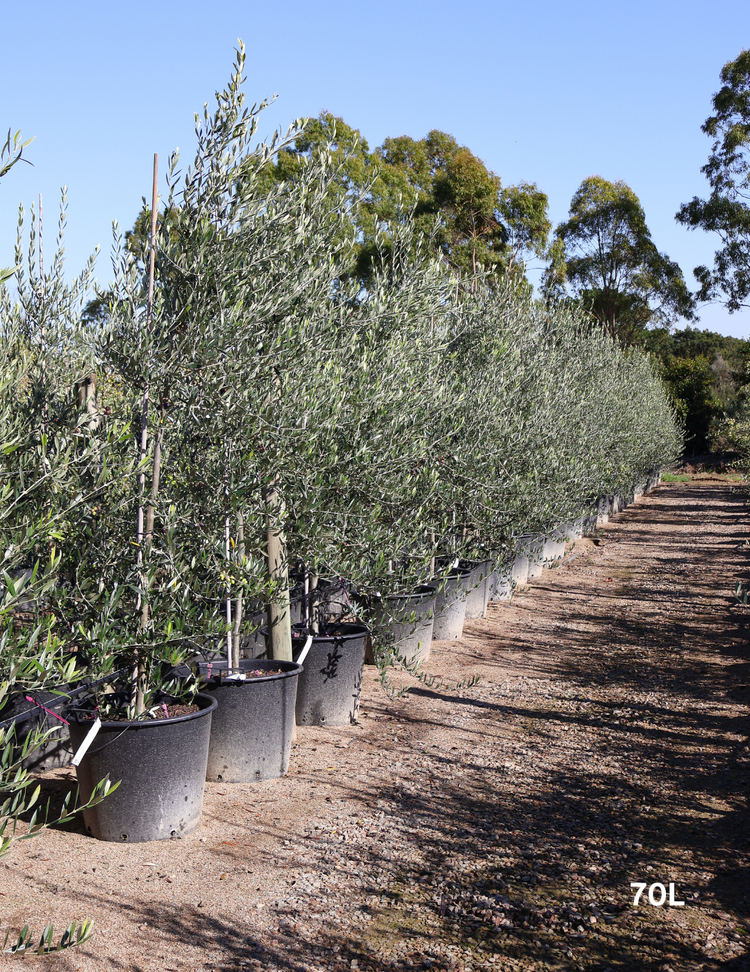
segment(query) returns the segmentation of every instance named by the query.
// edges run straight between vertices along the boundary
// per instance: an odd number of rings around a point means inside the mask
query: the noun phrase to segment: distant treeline
[[[645,331],[637,342],[659,360],[663,377],[686,428],[686,451],[690,454],[704,453],[712,449],[745,450],[744,439],[750,393],[750,341],[688,326],[683,330],[670,332],[665,326]]]

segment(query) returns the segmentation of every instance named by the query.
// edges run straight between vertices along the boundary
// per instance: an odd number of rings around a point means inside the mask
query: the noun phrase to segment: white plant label
[[[648,888],[647,896],[649,904],[655,907],[662,907],[666,904],[670,907],[684,907],[686,902],[675,900],[675,886],[674,882],[670,882],[668,886],[668,901],[667,898],[667,890],[664,885],[660,883],[656,883],[649,885],[644,882],[631,882],[629,887],[637,889],[634,898],[633,904],[637,907],[644,891]]]
[[[297,660],[297,664],[302,664],[306,657],[312,645],[313,641],[313,635],[308,635],[306,642]]]
[[[78,766],[93,742],[102,725],[100,717],[98,715],[71,761],[72,765]]]

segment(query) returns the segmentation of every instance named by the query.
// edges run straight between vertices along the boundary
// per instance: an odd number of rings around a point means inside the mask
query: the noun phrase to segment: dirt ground
[[[510,604],[492,603],[486,620],[470,623],[461,642],[435,643],[428,670],[452,678],[480,675],[479,684],[459,692],[416,685],[406,696],[391,702],[367,670],[360,724],[340,729],[300,728],[286,779],[253,785],[207,784],[202,827],[179,841],[115,846],[93,840],[77,824],[16,845],[0,864],[0,912],[3,928],[54,921],[57,932],[73,918],[93,917],[96,936],[84,946],[58,955],[26,959],[27,967],[61,970],[289,970],[558,970],[737,970],[750,968],[750,885],[747,808],[750,681],[749,610],[735,603],[734,581],[750,577],[746,494],[722,476],[664,485],[612,520],[595,538],[579,541],[560,567],[547,570]],[[48,792],[68,788],[72,774],[61,770],[45,777]],[[636,907],[634,882],[646,885]]]

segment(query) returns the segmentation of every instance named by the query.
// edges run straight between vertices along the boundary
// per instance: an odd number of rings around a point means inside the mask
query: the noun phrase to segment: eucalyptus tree
[[[694,301],[685,283],[679,266],[658,250],[651,238],[642,205],[633,190],[622,181],[610,182],[599,176],[592,176],[583,181],[572,198],[568,220],[558,226],[555,232],[557,246],[552,252],[553,259],[546,275],[546,290],[563,289],[569,284],[573,294],[610,334],[630,342],[652,323],[695,319]]]
[[[722,87],[713,97],[713,112],[700,128],[713,140],[710,157],[701,170],[708,179],[711,191],[707,200],[696,198],[680,207],[675,219],[690,229],[698,228],[718,234],[721,245],[715,255],[713,268],[699,266],[693,271],[700,286],[697,296],[700,301],[721,300],[731,313],[750,304],[750,115],[750,49],[745,49],[733,60],[726,63],[720,73]]]

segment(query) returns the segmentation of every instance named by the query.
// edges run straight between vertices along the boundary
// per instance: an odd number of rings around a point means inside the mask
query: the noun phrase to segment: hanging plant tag
[[[100,717],[97,715],[96,719],[87,734],[71,761],[72,765],[78,766],[93,742],[96,736],[101,728],[102,724]]]

